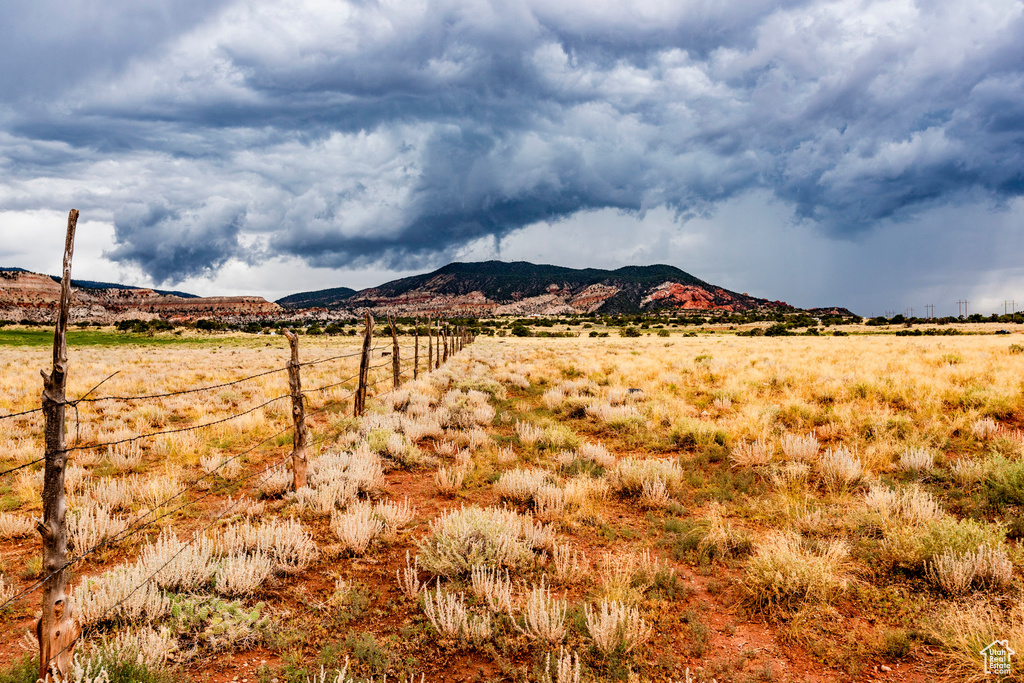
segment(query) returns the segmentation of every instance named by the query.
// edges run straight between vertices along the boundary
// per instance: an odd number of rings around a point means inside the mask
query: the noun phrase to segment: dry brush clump
[[[847,583],[842,575],[849,552],[849,545],[844,540],[833,540],[812,549],[811,543],[794,532],[771,532],[763,541],[756,544],[756,549],[746,566],[742,583],[748,603],[757,610],[771,614],[798,608],[804,604],[829,602],[846,589]]]
[[[683,470],[675,460],[649,459],[640,459],[629,457],[618,461],[608,477],[609,485],[614,492],[623,497],[636,498],[643,496],[645,483],[648,487],[656,483],[664,486],[669,493],[679,487],[683,478]]]
[[[491,635],[492,626],[490,613],[476,614],[467,608],[464,593],[451,593],[444,590],[439,585],[433,590],[427,589],[422,592],[423,610],[429,621],[441,635],[477,643],[488,639]]]
[[[490,610],[495,613],[506,613],[511,612],[514,592],[512,579],[507,568],[503,570],[493,567],[478,565],[471,568],[471,584],[473,592],[477,598],[485,602]]]
[[[549,644],[556,644],[562,641],[566,631],[565,622],[568,607],[568,603],[564,600],[553,598],[549,588],[542,579],[541,584],[532,588],[527,596],[522,613],[522,627],[509,607],[508,614],[514,626],[519,632],[532,639],[541,640]]]
[[[595,647],[606,656],[615,653],[626,654],[645,641],[651,633],[651,628],[641,616],[637,607],[630,607],[614,600],[603,599],[595,605],[584,604],[584,615],[587,628]]]
[[[456,510],[449,511],[430,521],[430,533],[418,543],[418,562],[428,571],[448,577],[469,575],[474,567],[481,566],[507,569],[515,573],[536,563],[538,551],[551,549],[554,544],[554,529],[533,520],[532,515],[524,515],[510,510],[472,506]]]
[[[372,542],[383,534],[385,527],[385,523],[375,515],[373,509],[368,503],[360,502],[351,506],[344,512],[332,512],[330,524],[331,529],[341,542],[344,549],[352,555],[363,555],[367,550]]]

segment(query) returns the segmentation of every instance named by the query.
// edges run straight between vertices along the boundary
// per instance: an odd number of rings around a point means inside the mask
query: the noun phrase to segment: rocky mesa
[[[73,280],[71,320],[110,323],[133,318],[148,320],[159,318],[172,321],[189,322],[208,317],[245,319],[272,316],[282,311],[281,306],[256,296],[212,297],[198,297],[149,289],[97,283],[87,284],[107,286],[85,286]],[[57,307],[60,285],[50,276],[17,269],[0,269],[0,318],[11,320],[31,320],[35,322],[48,322],[52,320]]]

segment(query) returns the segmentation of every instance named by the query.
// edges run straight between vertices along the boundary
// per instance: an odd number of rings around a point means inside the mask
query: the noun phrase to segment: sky
[[[1002,312],[1006,299],[1024,306],[1024,8],[1022,0],[716,0],[402,1],[40,0],[0,5],[0,264],[57,274],[68,208],[80,209],[74,277],[180,289],[200,294],[258,294],[273,300],[294,292],[338,286],[363,288],[460,260],[526,260],[579,268],[668,263],[717,285],[802,307],[839,305],[868,316],[886,311],[955,314],[958,300],[969,299],[971,312]]]

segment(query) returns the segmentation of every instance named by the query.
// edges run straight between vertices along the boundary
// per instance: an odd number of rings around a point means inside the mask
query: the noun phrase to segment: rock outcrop
[[[73,289],[71,316],[73,322],[82,321],[110,323],[133,318],[148,320],[157,318],[184,322],[210,317],[244,319],[273,316],[283,312],[279,305],[255,296],[223,297],[187,297],[156,291],[151,288],[110,287],[77,287]],[[17,321],[25,319],[37,322],[50,322],[56,311],[60,288],[59,283],[49,276],[20,270],[0,270],[0,318]]]

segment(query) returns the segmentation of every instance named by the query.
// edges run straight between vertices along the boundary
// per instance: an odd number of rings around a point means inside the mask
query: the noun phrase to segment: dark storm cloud
[[[850,237],[950,202],[1004,202],[1024,193],[1024,23],[1020,1],[958,3],[763,1],[665,3],[295,2],[285,5],[253,1],[215,7],[113,5],[84,22],[99,34],[86,55],[61,46],[41,68],[37,58],[54,45],[38,15],[0,11],[16,41],[0,54],[17,68],[0,79],[10,93],[0,106],[0,150],[8,183],[0,185],[0,204],[16,209],[64,197],[109,216],[117,230],[112,259],[138,264],[158,282],[214,272],[228,261],[291,253],[318,267],[376,263],[405,268],[487,236],[501,236],[538,221],[556,222],[583,210],[611,208],[637,213],[667,205],[681,218],[710,214],[718,204],[753,190],[768,190],[828,234]]]

